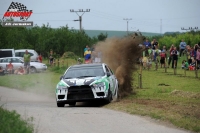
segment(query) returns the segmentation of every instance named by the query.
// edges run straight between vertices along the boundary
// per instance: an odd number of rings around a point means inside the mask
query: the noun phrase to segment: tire
[[[66,105],[63,103],[57,103],[57,107],[64,107]]]
[[[76,102],[73,102],[69,103],[69,106],[75,106],[76,104]]]
[[[30,73],[36,73],[37,71],[35,67],[30,67]]]
[[[118,99],[118,91],[119,85],[118,85],[115,91],[115,93],[113,97],[111,98],[115,101],[119,100]]]
[[[110,88],[109,86],[108,93],[108,97],[106,99],[106,104],[109,104],[112,100],[112,93],[110,89]]]

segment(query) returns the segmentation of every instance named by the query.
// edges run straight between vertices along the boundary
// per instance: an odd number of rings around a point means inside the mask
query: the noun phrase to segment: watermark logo
[[[21,21],[9,22],[3,22],[2,25],[2,26],[9,27],[14,27],[29,26],[33,26],[33,22],[29,22],[27,21],[28,19],[32,14],[33,13],[32,10],[28,10],[26,6],[18,2],[11,2],[10,6],[9,6],[7,11],[5,12],[3,16],[3,20],[7,17],[12,18],[12,17],[16,17],[20,18]]]

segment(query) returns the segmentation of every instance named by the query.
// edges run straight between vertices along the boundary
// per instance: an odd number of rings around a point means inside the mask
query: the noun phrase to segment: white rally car
[[[109,67],[104,63],[101,63],[97,64],[84,64],[76,65],[69,67],[66,71],[63,76],[62,75],[58,84],[57,84],[55,93],[56,95],[57,107],[63,107],[66,105],[64,104],[69,104],[71,106],[75,106],[76,102],[80,102],[94,100],[103,100],[107,102],[108,103],[112,101],[112,99],[117,99],[118,91],[118,82],[115,76]]]

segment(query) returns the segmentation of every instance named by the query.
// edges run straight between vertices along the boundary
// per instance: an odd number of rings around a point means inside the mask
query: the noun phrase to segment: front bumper
[[[42,72],[47,70],[47,66],[42,66],[44,67],[40,67],[36,68],[37,72]]]
[[[83,85],[85,86],[74,86],[70,87],[67,89],[57,90],[56,95],[56,96],[57,103],[62,103],[79,102],[89,101],[98,100],[103,100],[107,98],[108,93],[105,88],[106,87],[99,88],[91,87],[87,85]]]

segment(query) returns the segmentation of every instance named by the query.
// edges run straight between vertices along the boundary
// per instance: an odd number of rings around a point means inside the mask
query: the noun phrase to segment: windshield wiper
[[[63,79],[70,79],[74,77],[72,77],[66,77]]]
[[[94,76],[78,76],[80,77],[76,77],[79,78],[90,77],[96,77]]]

